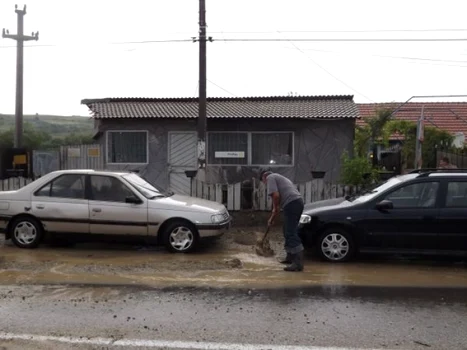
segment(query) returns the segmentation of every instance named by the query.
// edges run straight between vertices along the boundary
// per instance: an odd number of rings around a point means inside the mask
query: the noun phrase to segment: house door
[[[190,195],[190,178],[186,177],[185,170],[197,170],[197,136],[196,132],[169,132],[168,142],[169,162],[168,170],[169,174],[169,189],[177,194]]]

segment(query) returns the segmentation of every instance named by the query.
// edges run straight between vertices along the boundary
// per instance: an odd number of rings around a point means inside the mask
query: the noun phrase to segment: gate
[[[168,165],[169,189],[177,194],[190,195],[191,190],[190,185],[190,178],[186,177],[185,170],[197,170],[197,134],[194,132],[169,132],[168,137]]]

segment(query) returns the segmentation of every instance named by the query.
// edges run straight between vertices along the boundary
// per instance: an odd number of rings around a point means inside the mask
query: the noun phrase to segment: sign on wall
[[[245,152],[241,151],[230,151],[226,152],[215,152],[215,158],[245,158]]]
[[[72,158],[76,158],[81,156],[80,148],[68,148],[68,157]]]

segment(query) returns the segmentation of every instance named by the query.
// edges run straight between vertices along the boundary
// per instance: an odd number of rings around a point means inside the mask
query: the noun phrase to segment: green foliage
[[[365,126],[357,126],[355,135],[354,150],[357,157],[367,157],[369,150],[375,151],[376,146],[379,144],[387,145],[389,141],[390,134],[385,127],[390,120],[392,111],[389,109],[380,109],[376,111],[374,116],[365,118]]]
[[[425,126],[424,135],[424,140],[422,146],[422,157],[423,167],[437,167],[436,153],[436,149],[443,148],[443,151],[451,151],[453,147],[451,146],[454,138],[449,132],[429,126]],[[398,120],[393,120],[388,123],[386,127],[390,134],[399,133],[403,138],[402,156],[403,162],[406,168],[414,168],[417,128],[416,123],[408,121]]]
[[[342,156],[341,184],[342,183],[346,185],[358,186],[367,185],[375,181],[379,178],[377,169],[373,168],[371,162],[365,157],[357,156],[350,158],[347,152],[344,152]]]
[[[48,132],[38,129],[32,124],[28,122],[24,124],[23,131],[23,147],[36,150],[52,149],[57,148],[63,145],[86,144],[94,143],[93,142],[91,133],[80,133],[72,132],[64,136],[53,136]],[[14,128],[10,128],[1,132],[0,133],[0,148],[11,148],[14,144]]]

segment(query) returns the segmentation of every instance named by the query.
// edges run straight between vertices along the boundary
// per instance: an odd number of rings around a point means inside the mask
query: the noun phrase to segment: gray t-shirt
[[[279,174],[271,173],[273,174],[268,175],[267,180],[267,190],[268,196],[271,196],[273,192],[279,192],[280,196],[280,205],[282,209],[288,204],[295,200],[302,198],[300,193],[291,181],[287,178]]]

